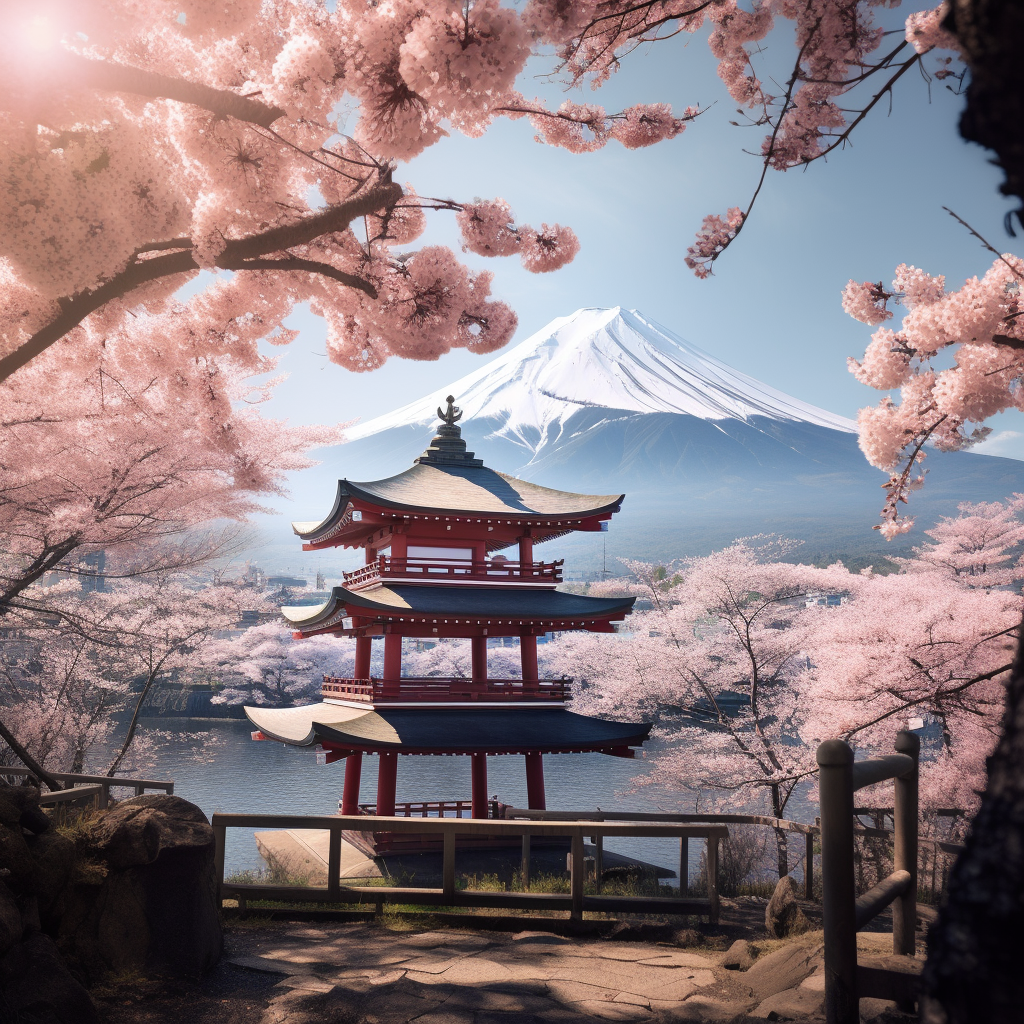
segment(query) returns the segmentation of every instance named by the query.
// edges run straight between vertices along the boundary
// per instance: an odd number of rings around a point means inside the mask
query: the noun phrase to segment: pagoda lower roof
[[[618,722],[585,716],[561,708],[457,710],[437,709],[382,709],[371,711],[326,703],[290,708],[244,708],[246,715],[264,737],[297,746],[324,745],[330,749],[352,751],[442,754],[606,751],[628,756],[627,748],[641,746],[650,733],[651,724]]]
[[[498,517],[532,522],[578,520],[618,512],[625,495],[587,495],[553,489],[505,475],[483,466],[417,464],[396,476],[368,482],[339,481],[335,504],[330,514],[321,523],[297,522],[292,524],[294,532],[305,540],[315,543],[334,531],[354,500],[362,504],[403,513]]]
[[[340,615],[356,615],[369,618],[462,617],[485,619],[553,621],[573,621],[621,618],[631,611],[635,598],[595,598],[552,590],[492,587],[408,585],[397,584],[352,591],[342,587],[334,587],[329,600],[320,606],[295,606],[282,608],[282,614],[291,624],[304,630],[325,628],[333,624]]]

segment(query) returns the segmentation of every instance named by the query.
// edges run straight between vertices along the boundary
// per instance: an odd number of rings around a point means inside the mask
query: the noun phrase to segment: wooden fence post
[[[814,834],[808,831],[805,835],[805,899],[809,901],[813,900],[814,896],[814,878],[813,867],[814,845]]]
[[[529,834],[523,834],[521,842],[522,849],[521,872],[521,886],[524,891],[528,891],[530,886],[530,867],[531,845],[531,838]]]
[[[718,869],[719,839],[716,833],[715,835],[709,835],[706,841],[706,857],[708,897],[710,906],[709,923],[716,926],[719,922],[720,908],[718,885]]]
[[[571,910],[570,919],[576,921],[582,920],[585,872],[584,839],[582,830],[577,828],[571,834],[571,852],[570,856],[571,870],[570,888],[571,892]]]
[[[224,878],[225,858],[226,826],[215,824],[213,827],[215,839],[215,852],[214,865],[218,908],[220,908],[222,901],[221,891],[223,886]]]
[[[680,898],[685,898],[688,894],[689,854],[689,835],[682,835],[680,839],[679,862],[679,880]]]
[[[860,1016],[856,982],[857,960],[854,869],[853,858],[853,753],[849,745],[840,740],[828,740],[819,745],[816,754],[819,771],[820,824],[823,919],[825,955],[825,1011],[828,1024],[859,1024]]]
[[[329,837],[328,868],[328,877],[327,881],[328,897],[330,901],[337,900],[340,894],[340,870],[342,839],[342,831],[340,826],[330,828]]]
[[[442,883],[444,899],[448,905],[454,905],[455,883],[455,834],[454,829],[447,829],[443,835],[443,876]]]
[[[895,745],[896,752],[909,755],[914,761],[914,771],[894,780],[894,870],[906,870],[912,876],[906,894],[893,903],[893,953],[898,954],[914,955],[916,948],[916,907],[918,864],[918,764],[920,748],[920,737],[914,733],[902,731],[897,734]]]

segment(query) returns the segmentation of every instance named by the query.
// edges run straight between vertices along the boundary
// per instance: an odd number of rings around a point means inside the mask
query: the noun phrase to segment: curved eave
[[[588,620],[618,620],[630,613],[636,598],[594,598],[549,590],[505,589],[497,587],[472,587],[448,586],[435,588],[412,584],[376,587],[359,592],[335,586],[329,599],[321,606],[293,606],[280,609],[287,622],[303,632],[322,631],[339,623],[344,616],[360,616],[366,618],[412,619],[428,617],[469,618],[552,622]]]
[[[264,736],[292,745],[309,746],[317,742],[340,751],[467,754],[482,751],[492,753],[578,751],[612,751],[641,746],[649,736],[651,724],[618,722],[584,716],[561,708],[541,709],[444,710],[392,709],[367,710],[324,704],[282,709],[245,708],[246,715]]]
[[[345,513],[351,496],[346,487],[347,481],[339,480],[335,499],[332,509],[326,518],[321,523],[301,522],[295,522],[291,524],[294,533],[305,541],[314,543],[333,528],[337,522]]]

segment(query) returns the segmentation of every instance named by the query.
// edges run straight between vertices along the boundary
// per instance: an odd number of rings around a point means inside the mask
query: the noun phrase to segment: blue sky
[[[677,139],[631,153],[614,142],[594,154],[573,154],[538,144],[527,121],[497,123],[481,140],[452,135],[398,171],[397,180],[412,182],[421,194],[465,200],[500,196],[510,202],[520,222],[570,224],[580,237],[582,250],[573,263],[552,275],[528,275],[515,260],[464,256],[468,265],[494,271],[493,293],[516,308],[520,325],[513,344],[580,306],[622,306],[639,309],[724,361],[793,396],[847,416],[881,397],[848,374],[846,358],[861,355],[872,331],[842,312],[839,293],[848,279],[891,281],[896,265],[903,261],[946,276],[950,288],[987,269],[992,259],[941,207],[948,205],[1004,251],[1014,248],[1002,225],[1011,203],[997,193],[1001,176],[983,149],[962,142],[955,127],[963,101],[934,80],[930,87],[913,71],[894,90],[891,113],[884,101],[856,132],[851,146],[804,170],[771,172],[743,235],[716,264],[714,278],[699,282],[682,262],[703,215],[746,204],[760,172],[759,150],[764,128],[730,126],[736,109],[718,78],[704,36],[673,40],[633,54],[604,89],[574,95],[618,110],[633,103],[667,101],[679,110],[692,103],[711,107]],[[302,310],[290,322],[302,335],[280,354],[280,369],[290,375],[263,412],[300,422],[335,422],[376,416],[457,378],[490,359],[456,351],[435,362],[391,361],[377,372],[355,375],[325,359],[323,323]],[[992,453],[1024,458],[1024,417],[1012,412],[995,417]],[[452,214],[433,214],[422,242],[460,246]],[[787,22],[765,45],[784,78],[791,28]],[[540,77],[520,82],[521,91],[560,103],[561,87]],[[315,468],[298,490],[320,489],[325,511],[333,497],[333,471],[321,481]],[[906,12],[885,14],[897,26]],[[290,502],[274,503],[290,518]]]

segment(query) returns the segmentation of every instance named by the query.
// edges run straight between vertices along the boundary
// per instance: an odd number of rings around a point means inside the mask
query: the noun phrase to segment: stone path
[[[228,936],[227,964],[234,969],[281,977],[265,994],[267,1001],[253,1024],[319,1024],[335,1020],[385,1024],[571,1024],[584,1021],[682,1021],[739,1022],[770,1020],[820,1021],[824,983],[819,932],[779,945],[754,960],[748,943],[739,940],[726,952],[680,948],[667,944],[562,937],[542,932],[503,933],[468,931],[395,932],[378,925],[294,924],[269,929],[232,931]],[[908,1020],[892,1004],[862,1000],[862,1018],[880,1023]],[[865,953],[882,953],[892,937],[862,935]]]

